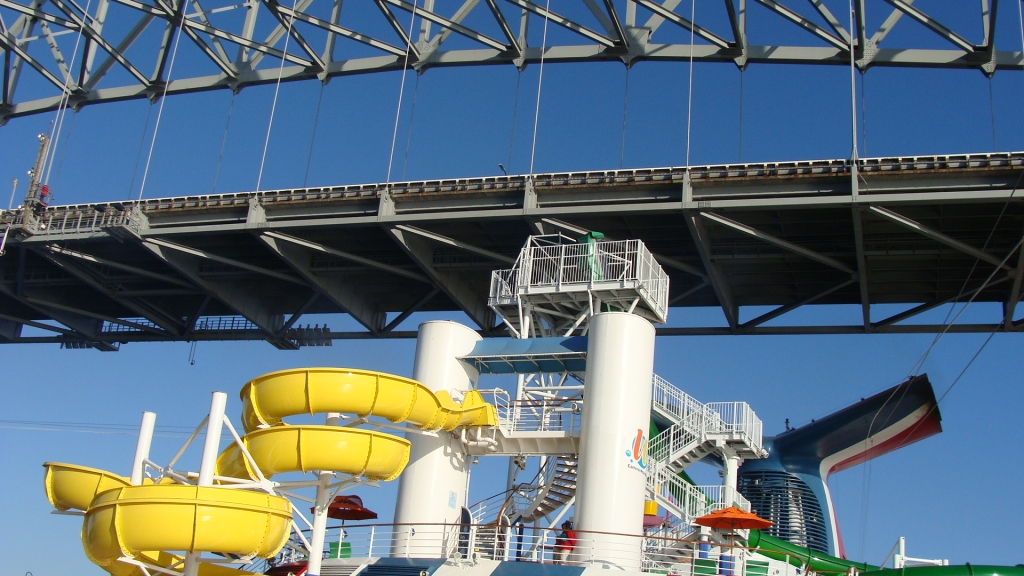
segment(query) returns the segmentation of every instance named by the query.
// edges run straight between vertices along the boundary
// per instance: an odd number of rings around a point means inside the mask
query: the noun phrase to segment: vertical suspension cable
[[[745,70],[741,68],[740,73],[739,100],[739,128],[738,151],[738,162],[742,163],[743,159],[743,123],[744,101],[744,84]]]
[[[54,177],[54,182],[56,187],[60,182],[60,177],[65,156],[70,143],[73,132],[73,128],[77,114],[72,114],[72,116],[66,138],[58,161],[57,162],[57,171]]]
[[[996,115],[994,97],[993,76],[989,76],[988,80],[990,107],[992,142],[992,151],[994,152],[998,151],[997,141],[996,120]]]
[[[322,82],[319,93],[310,142],[310,146],[307,156],[307,163],[305,169],[303,181],[303,187],[306,187],[310,168],[317,130],[323,95],[326,83]]]
[[[395,149],[396,145],[398,128],[404,94],[404,89],[411,52],[414,24],[418,0],[414,0],[411,12],[408,34],[408,41],[405,54],[399,93],[393,130],[393,134],[388,164],[386,180],[386,184],[390,184]]]
[[[520,83],[522,74],[522,70],[520,68],[517,72],[516,86],[514,99],[513,110],[508,158],[506,173],[511,173],[512,169],[512,163],[514,146],[514,142],[518,107],[518,103],[520,91]]]
[[[407,133],[407,139],[403,161],[402,172],[402,180],[405,180],[406,176],[406,170],[410,147],[414,121],[418,91],[418,85],[421,76],[417,73],[414,85],[414,92],[410,112],[410,118]]]
[[[182,5],[181,16],[168,68],[158,109],[158,113],[153,132],[138,196],[139,201],[142,199],[146,183],[158,132],[169,85],[175,62],[177,50],[180,44],[180,39],[185,20],[189,2],[191,0],[184,0],[184,4]]]
[[[48,158],[44,159],[45,177],[40,174],[43,183],[48,184],[54,156],[56,149],[70,97],[68,87],[71,80],[71,76],[78,50],[85,26],[83,25],[79,29],[74,46],[71,59],[68,65],[67,72],[62,90],[61,98],[54,121],[51,126],[50,147],[47,153]],[[91,6],[91,0],[89,0],[83,12],[82,21],[84,25],[89,18],[89,10]]]
[[[539,74],[537,92],[535,107],[535,115],[533,129],[529,174],[532,176],[534,172],[534,167],[539,115],[541,93],[543,78],[546,49],[546,41],[550,11],[550,0],[546,0],[545,13],[542,37],[541,55],[539,67]]]
[[[620,149],[620,169],[623,168],[624,162],[624,155],[626,139],[626,128],[628,104],[628,95],[630,72],[630,66],[627,64],[625,79],[623,113],[622,129]]]
[[[866,110],[866,73],[862,73],[860,76],[861,91],[860,92],[860,100],[861,112],[860,117],[861,127],[860,134],[861,148],[864,152],[866,158],[868,154],[867,123]]]
[[[695,9],[695,0],[691,0],[691,16],[689,58],[689,84],[688,89],[687,112],[686,143],[685,164],[688,169],[690,166],[691,136],[692,115],[693,75],[694,57],[693,58],[694,43]]]
[[[276,106],[279,94],[279,90],[283,73],[283,68],[288,55],[288,50],[291,32],[294,21],[294,17],[290,17],[286,27],[285,40],[278,75],[276,82],[268,124],[255,191],[258,193],[260,190],[263,172],[273,124],[276,112]],[[292,12],[294,13],[297,5],[297,0],[293,0]]]
[[[233,112],[233,106],[235,102],[236,93],[233,90],[231,98],[221,145],[219,152],[217,163],[215,171],[215,175],[211,189],[211,193],[215,193],[217,184],[219,180],[219,174],[221,169],[222,161],[226,145],[226,141],[228,134],[231,119]]]
[[[140,139],[131,179],[127,195],[127,199],[130,200],[132,196],[135,181],[137,174],[137,170],[141,159],[141,155],[144,148],[145,137],[148,130],[148,125],[153,107],[153,103],[151,101],[150,104],[147,108],[147,112],[142,131],[140,135]]]

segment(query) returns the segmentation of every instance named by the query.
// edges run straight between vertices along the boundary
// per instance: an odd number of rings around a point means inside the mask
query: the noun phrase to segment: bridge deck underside
[[[860,183],[854,195],[846,161],[769,165],[537,175],[533,187],[524,176],[296,190],[145,200],[138,205],[147,223],[128,234],[92,226],[98,212],[131,211],[133,203],[48,207],[32,234],[20,231],[25,215],[6,213],[5,222],[13,222],[6,255],[0,258],[0,341],[109,343],[152,340],[265,339],[283,348],[299,346],[303,338],[409,337],[411,332],[393,330],[412,311],[464,311],[486,333],[502,333],[486,305],[491,270],[510,266],[530,233],[602,231],[609,239],[642,239],[671,276],[671,307],[717,307],[723,312],[705,325],[661,328],[661,334],[930,332],[941,327],[916,323],[913,315],[957,298],[964,302],[996,271],[974,300],[1004,305],[989,323],[957,325],[959,331],[1018,330],[1012,319],[1021,286],[1021,259],[1014,249],[1024,234],[1024,204],[1013,192],[1021,181],[1024,154],[862,162]],[[796,307],[813,304],[860,305],[867,321],[831,327],[783,316]],[[349,313],[362,326],[318,335],[296,329],[301,315]],[[886,318],[870,305],[902,304],[911,312]],[[23,324],[51,331],[51,336],[21,335]]]

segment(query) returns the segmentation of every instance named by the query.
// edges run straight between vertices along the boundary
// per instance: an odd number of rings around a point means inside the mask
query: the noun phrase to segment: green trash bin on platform
[[[351,558],[351,544],[346,541],[341,542],[329,542],[329,549],[328,558],[332,559],[343,558]]]

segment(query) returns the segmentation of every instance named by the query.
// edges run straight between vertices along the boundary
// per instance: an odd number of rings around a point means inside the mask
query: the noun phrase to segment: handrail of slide
[[[433,392],[415,380],[366,370],[331,368],[306,368],[273,372],[250,381],[241,389],[245,452],[235,441],[217,457],[215,477],[257,480],[285,472],[332,471],[379,481],[397,478],[409,460],[410,442],[385,433],[348,426],[285,425],[284,417],[334,412],[352,414],[358,418],[379,417],[395,423],[406,422],[425,430],[452,430],[468,426],[497,426],[497,412],[473,390],[458,404],[445,392]],[[270,558],[277,554],[289,538],[292,522],[292,507],[289,499],[246,487],[202,486],[186,483],[183,472],[134,485],[127,479],[108,472],[76,465],[47,462],[44,485],[48,499],[57,510],[82,510],[85,517],[81,540],[89,559],[115,576],[142,576],[146,572],[132,562],[169,569],[183,560],[177,553],[203,552],[248,557]],[[248,573],[206,562],[199,563],[199,576],[237,576]]]

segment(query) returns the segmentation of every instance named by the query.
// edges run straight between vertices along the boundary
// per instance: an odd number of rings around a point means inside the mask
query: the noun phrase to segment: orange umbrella
[[[742,529],[760,529],[770,527],[773,523],[760,517],[753,513],[745,511],[735,506],[731,506],[700,517],[694,520],[694,523],[700,525],[718,529],[727,529],[731,530]]]

